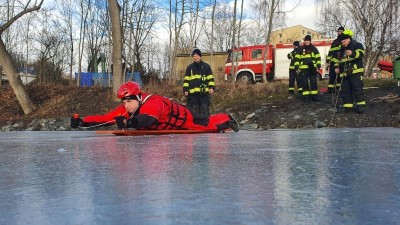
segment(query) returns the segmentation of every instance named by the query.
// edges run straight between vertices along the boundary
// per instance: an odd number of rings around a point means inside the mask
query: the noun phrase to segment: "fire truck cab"
[[[246,46],[237,48],[232,51],[228,52],[228,57],[225,66],[225,80],[228,80],[229,77],[232,79],[246,83],[254,83],[258,81],[262,81],[263,61],[265,54],[266,45],[256,45],[252,46]],[[266,69],[267,79],[273,79],[273,69],[274,65],[273,61],[274,53],[274,49],[273,45],[268,45],[268,52],[266,62]],[[235,76],[231,77],[232,65],[232,53],[233,55],[233,60],[234,71]]]
[[[266,45],[255,45],[251,46],[245,46],[237,48],[232,51],[228,52],[228,57],[225,66],[225,80],[231,79],[235,79],[235,81],[247,83],[254,83],[258,81],[262,81],[263,60],[264,58]],[[289,79],[289,67],[290,61],[287,57],[287,54],[293,50],[293,44],[278,44],[274,47],[273,45],[268,45],[268,52],[266,62],[266,72],[268,81],[284,79]],[[329,78],[329,72],[326,68],[326,58],[333,40],[318,40],[311,43],[318,48],[321,58],[321,66],[319,79]],[[233,55],[234,77],[231,76],[232,66],[232,53]]]

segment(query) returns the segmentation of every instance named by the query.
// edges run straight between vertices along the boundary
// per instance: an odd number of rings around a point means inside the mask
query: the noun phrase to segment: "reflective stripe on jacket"
[[[347,75],[355,74],[360,73],[364,73],[363,56],[364,58],[364,49],[363,45],[355,40],[351,40],[348,46],[342,48],[339,55],[341,59],[339,62],[340,76],[343,77]],[[345,56],[346,50],[351,50],[352,54],[348,56],[346,54]]]
[[[304,44],[301,48],[300,46],[298,51],[296,51],[296,58],[295,67],[297,67],[301,69],[302,70],[306,70],[314,68],[318,68],[318,70],[321,66],[321,59],[320,54],[317,48],[311,44],[307,46],[305,45]]]
[[[190,94],[199,93],[204,94],[209,93],[209,89],[212,88],[214,89],[215,87],[214,77],[212,73],[211,67],[206,63],[202,61],[198,63],[194,62],[187,67],[185,74],[183,86],[183,91],[186,92],[186,91],[190,93]]]
[[[339,55],[341,47],[342,47],[341,44],[338,40],[339,39],[335,39],[332,43],[328,53],[327,60],[328,63],[338,63],[339,61]]]
[[[287,55],[288,59],[292,60],[290,61],[289,70],[294,70],[295,68],[295,63],[296,49],[293,50]]]

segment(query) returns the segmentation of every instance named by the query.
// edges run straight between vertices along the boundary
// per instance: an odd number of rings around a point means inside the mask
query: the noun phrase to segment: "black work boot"
[[[229,116],[228,114],[230,120],[228,122],[230,128],[236,132],[240,131],[239,130],[239,125],[238,123],[230,113]]]
[[[294,90],[290,90],[289,89],[288,94],[293,95],[294,95]]]
[[[312,100],[315,101],[319,101],[318,95],[314,94],[312,95],[311,96]]]
[[[308,95],[303,95],[303,100],[305,103],[309,103],[310,101],[310,96]]]
[[[356,112],[359,114],[363,114],[364,112],[365,106],[363,105],[356,105]]]
[[[347,113],[351,112],[352,108],[346,107],[341,106],[343,105],[339,105],[338,107],[337,105],[336,112],[339,113]]]

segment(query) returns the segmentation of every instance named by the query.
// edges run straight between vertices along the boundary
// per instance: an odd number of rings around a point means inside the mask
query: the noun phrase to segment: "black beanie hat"
[[[202,56],[201,53],[200,49],[197,48],[193,50],[192,55],[193,56],[195,54],[199,55],[201,57]]]
[[[342,27],[339,27],[337,31],[342,30],[340,31],[344,31],[344,27],[340,26]]]
[[[300,41],[295,41],[294,40],[293,45],[298,47],[300,43],[298,42]]]
[[[306,35],[304,39],[304,41],[311,41],[311,35]]]

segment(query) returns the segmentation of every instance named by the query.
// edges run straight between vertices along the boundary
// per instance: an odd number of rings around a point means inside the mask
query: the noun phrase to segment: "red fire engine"
[[[233,53],[234,59],[235,74],[234,79],[237,81],[248,83],[254,83],[258,81],[262,81],[262,69],[265,50],[265,45],[255,45],[253,46],[245,46],[235,49]],[[268,47],[268,53],[266,63],[266,68],[267,80],[271,81],[275,79],[289,79],[289,67],[290,61],[287,57],[287,54],[293,50],[293,44],[277,44],[276,46],[270,45]],[[326,62],[326,58],[333,40],[318,40],[311,43],[318,48],[321,58],[321,67],[320,74],[324,74],[319,79],[328,78],[328,72],[325,68],[327,67]],[[231,63],[232,52],[229,52],[225,67],[225,79],[227,80],[231,75],[232,61]]]
[[[225,65],[225,80],[231,75],[232,62],[231,61],[233,53],[235,75],[234,80],[249,83],[253,83],[257,81],[262,81],[262,77],[263,61],[265,53],[265,45],[255,45],[253,46],[245,46],[238,48],[234,49],[234,52],[230,51]],[[273,78],[273,73],[274,61],[273,63],[274,55],[274,46],[269,44],[268,48],[268,52],[266,62],[266,70],[267,78]]]

